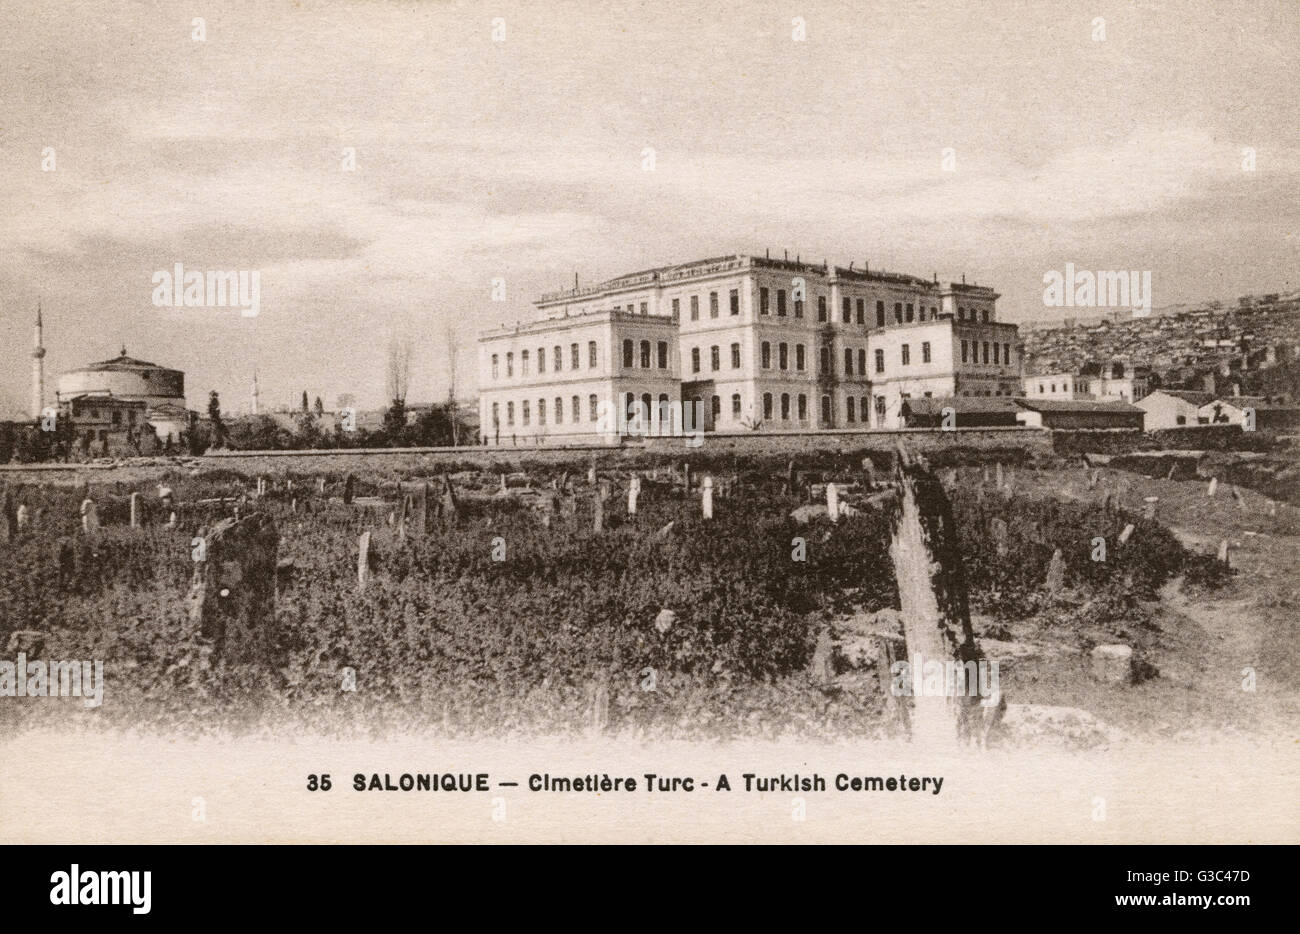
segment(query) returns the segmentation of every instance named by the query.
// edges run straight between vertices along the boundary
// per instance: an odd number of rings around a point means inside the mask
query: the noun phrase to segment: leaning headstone
[[[355,481],[352,474],[346,475],[343,497],[343,501],[345,505],[350,505],[353,501],[355,490]]]
[[[703,481],[702,494],[702,514],[704,519],[713,519],[713,478],[710,476],[706,476]]]
[[[97,532],[99,528],[96,505],[93,500],[87,498],[82,501],[80,508],[80,512],[83,532],[87,534]]]
[[[1123,545],[1127,543],[1135,530],[1135,526],[1132,524],[1127,524],[1121,533],[1118,539],[1119,544]]]
[[[839,501],[838,490],[835,483],[827,483],[825,488],[826,497],[827,515],[831,522],[837,522],[839,517]]]
[[[429,495],[430,491],[429,484],[425,481],[413,496],[413,521],[416,534],[420,536],[426,536],[430,531],[428,513]]]
[[[16,531],[20,533],[28,530],[29,524],[28,507],[24,504],[20,504],[17,509],[16,514],[16,522],[15,527]]]
[[[176,528],[177,516],[175,511],[172,511],[166,524],[167,528]]]
[[[449,475],[443,474],[443,490],[440,504],[442,516],[445,522],[455,522],[459,517],[459,504]]]
[[[1218,484],[1217,477],[1211,477],[1207,490],[1207,498],[1214,498]]]
[[[995,488],[1002,491],[1004,484],[1003,468],[1001,461],[998,461],[995,465]]]
[[[1246,504],[1244,496],[1236,485],[1231,487],[1231,491],[1233,498],[1237,505],[1244,508]]]
[[[265,513],[255,513],[241,519],[223,519],[204,535],[203,560],[195,564],[195,578],[190,594],[190,619],[198,624],[201,635],[213,642],[213,653],[235,662],[254,662],[270,667],[278,667],[275,655],[278,634],[275,629],[275,595],[278,535],[274,522]]]
[[[323,476],[317,478],[317,488],[318,494],[324,495],[325,491],[325,479]]]
[[[813,682],[818,685],[829,685],[834,681],[833,650],[833,644],[829,629],[824,627],[820,630],[809,667],[809,674]]]
[[[628,492],[627,510],[630,516],[636,515],[640,490],[640,477],[633,477],[630,482]]]
[[[873,463],[869,457],[864,457],[862,461],[862,469],[864,476],[865,488],[869,491],[875,488],[876,481],[876,477]]]
[[[604,528],[604,488],[597,486],[593,492],[593,531],[598,534],[603,532]]]
[[[1144,498],[1145,508],[1144,513],[1144,517],[1149,520],[1154,520],[1156,517],[1159,497],[1152,496]]]
[[[1230,565],[1229,554],[1229,541],[1225,539],[1220,543],[1217,555],[1217,560],[1226,566]]]
[[[137,491],[130,494],[130,528],[141,528],[140,499],[140,495]]]
[[[1044,589],[1048,594],[1053,596],[1059,593],[1064,586],[1065,576],[1065,564],[1061,550],[1057,548],[1053,553],[1045,580]]]

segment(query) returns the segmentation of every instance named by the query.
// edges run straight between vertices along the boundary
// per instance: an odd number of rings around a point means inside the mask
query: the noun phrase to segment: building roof
[[[92,402],[97,405],[105,406],[146,407],[147,403],[143,400],[135,400],[103,393],[85,393],[69,398],[67,402]]]
[[[116,357],[108,360],[92,363],[78,369],[82,371],[129,370],[164,370],[169,369],[153,363],[128,356],[124,346],[121,353]]]
[[[1200,391],[1189,391],[1179,390],[1157,389],[1148,394],[1148,396],[1163,393],[1199,407],[1215,400],[1216,396],[1212,393]]]
[[[1020,406],[1032,411],[1064,413],[1068,412],[1083,413],[1144,414],[1144,410],[1131,404],[1124,402],[1089,400],[1066,400],[1023,398],[1013,400]]]
[[[1014,413],[1018,411],[1015,399],[1008,397],[943,397],[939,398],[915,398],[903,400],[903,405],[911,415],[941,415],[944,408],[952,408],[957,415],[968,414]]]

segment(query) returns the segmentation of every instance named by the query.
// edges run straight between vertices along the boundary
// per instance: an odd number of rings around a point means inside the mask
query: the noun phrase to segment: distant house
[[[1207,392],[1162,389],[1154,391],[1138,401],[1136,405],[1146,412],[1145,424],[1146,430],[1154,430],[1201,424],[1200,413],[1202,407],[1215,401],[1214,394]]]
[[[1019,409],[1014,399],[1003,397],[949,397],[906,399],[902,400],[901,418],[905,427],[914,428],[943,428],[946,414],[951,413],[953,428],[998,427],[1016,427]]]
[[[1234,396],[1211,400],[1199,409],[1198,420],[1200,424],[1222,424],[1245,425],[1247,412],[1253,413],[1255,430],[1282,429],[1300,427],[1300,406],[1272,401],[1264,397]]]
[[[70,418],[76,446],[84,454],[96,456],[129,455],[152,452],[155,439],[153,430],[146,420],[147,402],[139,399],[125,399],[109,395],[83,394],[62,401],[62,407]]]
[[[1019,423],[1027,426],[1054,429],[1143,429],[1145,413],[1141,408],[1125,402],[1084,400],[1066,400],[1019,398],[1014,401],[1021,410],[1017,417]]]

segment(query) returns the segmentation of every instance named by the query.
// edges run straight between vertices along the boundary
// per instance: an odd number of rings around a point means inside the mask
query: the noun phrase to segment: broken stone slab
[[[1103,683],[1116,684],[1130,683],[1133,679],[1133,651],[1131,647],[1123,644],[1097,645],[1090,653],[1090,668],[1093,679]]]
[[[9,657],[21,652],[31,658],[38,656],[44,652],[47,636],[46,632],[35,630],[16,630],[9,635],[7,650]]]
[[[828,514],[828,510],[825,504],[807,504],[797,508],[790,513],[790,517],[800,524],[806,524],[817,518],[826,517]]]

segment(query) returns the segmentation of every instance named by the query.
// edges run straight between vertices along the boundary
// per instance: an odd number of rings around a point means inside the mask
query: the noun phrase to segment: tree
[[[324,415],[324,409],[321,397],[318,395],[315,399],[314,407],[315,415],[319,418]]]
[[[388,354],[387,385],[389,400],[395,402],[399,401],[404,405],[407,395],[412,348],[409,340],[402,338],[393,340],[390,344]]]
[[[307,414],[309,410],[308,394],[304,388],[301,398],[301,410],[303,414]]]
[[[222,419],[219,396],[216,390],[210,391],[207,410],[209,419],[211,423],[214,442],[215,446],[219,448],[225,445],[225,429]]]

